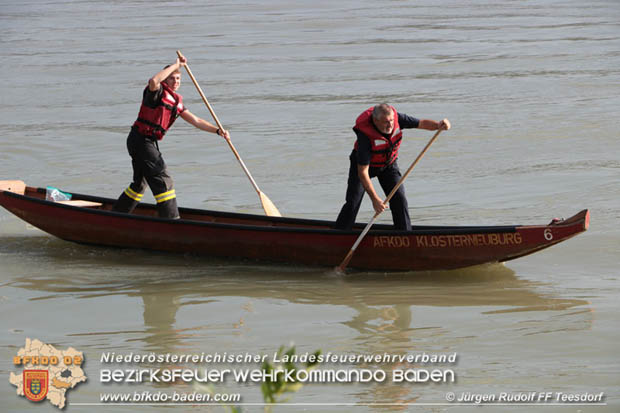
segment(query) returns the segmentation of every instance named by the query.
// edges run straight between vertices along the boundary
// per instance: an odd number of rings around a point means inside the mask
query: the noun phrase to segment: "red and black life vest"
[[[370,167],[377,167],[381,168],[391,164],[398,158],[398,152],[402,138],[402,132],[399,126],[398,119],[398,114],[395,108],[391,107],[394,114],[394,126],[391,134],[388,139],[376,128],[372,120],[373,106],[358,116],[355,125],[353,129],[361,132],[369,138],[371,145],[371,152]],[[355,148],[357,151],[358,145],[356,140]]]
[[[146,104],[143,99],[139,112],[138,117],[134,124],[134,126],[140,134],[152,139],[161,140],[167,131],[172,125],[176,119],[185,109],[182,102],[182,96],[176,93],[166,84],[162,81],[161,85],[163,89],[161,96],[154,107]]]

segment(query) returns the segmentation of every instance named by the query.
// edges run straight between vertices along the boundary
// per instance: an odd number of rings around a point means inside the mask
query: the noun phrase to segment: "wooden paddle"
[[[254,188],[258,194],[264,210],[267,216],[281,217],[281,214],[271,200],[261,191],[232,143],[230,139],[226,138],[226,140],[245,173],[250,180]],[[224,129],[207,99],[192,73],[188,65],[184,64],[186,70],[200,95],[220,130],[224,130]],[[183,57],[180,50],[177,50],[177,54],[179,58]]]
[[[346,268],[353,256],[354,252],[378,217],[382,212],[377,212],[372,219],[366,226],[355,242],[352,247],[339,266],[335,268],[336,273],[344,274]],[[440,128],[430,140],[395,186],[383,202],[385,204],[387,204],[410,173],[418,162],[423,156],[438,136],[442,130]]]

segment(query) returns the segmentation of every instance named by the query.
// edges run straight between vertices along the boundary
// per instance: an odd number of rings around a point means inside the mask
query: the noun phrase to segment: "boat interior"
[[[261,215],[206,210],[180,207],[179,212],[181,216],[181,221],[194,221],[208,223],[262,227],[274,227],[287,228],[329,230],[333,229],[334,221],[285,217],[273,217]],[[48,194],[48,188],[41,188],[28,186],[22,181],[14,180],[12,181],[0,181],[0,191],[7,191],[45,202],[51,202],[68,207],[85,208],[91,210],[106,211],[113,214],[118,214],[111,210],[116,199],[106,198],[76,193],[70,193],[70,200],[50,201]],[[452,226],[416,225],[412,227],[412,232],[453,233],[490,232],[511,232],[515,231],[515,226]],[[137,216],[158,219],[156,204],[140,203],[131,214]],[[411,234],[411,232],[403,231],[394,231],[393,226],[388,224],[374,224],[372,232],[390,231],[391,234],[401,233],[406,234]],[[366,224],[358,222],[351,231],[338,231],[343,233],[358,232],[362,230]]]

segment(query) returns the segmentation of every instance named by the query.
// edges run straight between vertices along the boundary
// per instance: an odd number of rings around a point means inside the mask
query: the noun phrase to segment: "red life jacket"
[[[161,140],[167,131],[172,125],[176,119],[185,109],[182,102],[182,96],[176,93],[166,84],[162,81],[161,85],[163,89],[161,96],[155,106],[147,106],[143,100],[140,108],[137,120],[134,122],[134,126],[140,134],[153,139]]]
[[[402,132],[399,126],[398,119],[398,114],[395,108],[391,107],[394,114],[394,126],[390,137],[386,138],[383,134],[379,132],[372,121],[372,113],[374,108],[372,107],[358,116],[355,125],[353,129],[361,132],[369,138],[371,145],[371,152],[370,167],[377,167],[381,168],[392,164],[398,158],[398,152],[402,138]],[[355,148],[357,151],[358,145],[356,140]]]

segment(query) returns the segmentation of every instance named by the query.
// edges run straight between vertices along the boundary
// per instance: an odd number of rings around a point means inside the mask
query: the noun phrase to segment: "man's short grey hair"
[[[387,116],[392,113],[392,109],[391,106],[386,103],[382,103],[375,106],[374,106],[372,114],[373,119],[377,120],[382,118],[383,117]]]

